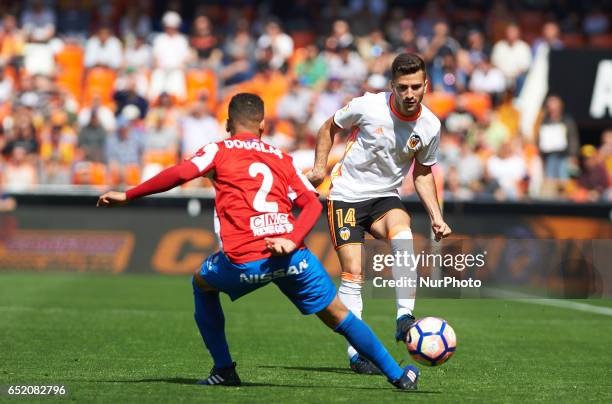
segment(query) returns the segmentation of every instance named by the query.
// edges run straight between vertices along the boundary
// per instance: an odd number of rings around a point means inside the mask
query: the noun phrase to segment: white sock
[[[357,317],[361,319],[362,315],[363,305],[361,293],[362,283],[349,281],[342,279],[338,291],[338,295],[341,302]],[[349,343],[347,352],[350,359],[358,353]]]
[[[403,278],[413,279],[416,285],[417,277],[417,269],[414,265],[413,254],[414,256],[413,238],[411,230],[407,229],[399,232],[391,240],[393,254],[400,253],[401,259],[398,265],[394,265],[392,269],[393,278],[396,280]],[[414,309],[415,303],[416,287],[402,286],[395,287],[396,292],[397,318],[407,314],[411,315]],[[403,258],[407,256],[407,261]]]

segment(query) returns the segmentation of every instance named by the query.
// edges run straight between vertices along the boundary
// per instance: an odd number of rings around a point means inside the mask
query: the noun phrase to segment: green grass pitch
[[[80,402],[252,402],[397,402],[401,401],[462,402],[612,402],[612,318],[604,315],[511,301],[491,300],[417,300],[417,316],[435,315],[447,319],[458,335],[458,350],[448,363],[436,368],[423,368],[418,393],[398,392],[381,377],[355,375],[348,370],[343,338],[329,330],[313,316],[303,317],[274,286],[270,285],[236,302],[223,298],[228,339],[244,385],[238,388],[196,386],[193,382],[208,375],[211,364],[192,317],[192,292],[189,278],[152,275],[109,275],[50,273],[0,273],[0,384],[63,384],[71,391],[68,399]],[[394,321],[394,301],[366,299],[364,317],[397,359],[408,359],[406,349],[393,343]],[[593,303],[612,307],[612,302],[603,300]],[[4,396],[0,401],[16,401]]]

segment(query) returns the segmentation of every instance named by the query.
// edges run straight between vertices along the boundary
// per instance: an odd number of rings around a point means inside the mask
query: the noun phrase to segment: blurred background
[[[266,141],[292,154],[299,168],[307,170],[313,163],[315,134],[321,123],[354,96],[388,89],[390,63],[398,52],[417,52],[426,60],[430,86],[424,102],[444,122],[437,175],[446,200],[522,201],[544,199],[576,203],[611,200],[612,148],[612,67],[611,4],[606,2],[535,0],[511,1],[422,1],[418,0],[274,1],[31,0],[25,1],[1,1],[0,62],[0,173],[2,191],[12,195],[26,192],[67,193],[132,186],[196,151],[203,144],[226,137],[224,121],[229,97],[244,90],[261,94],[266,104],[267,128]],[[209,192],[211,184],[203,180],[185,185],[184,190]],[[339,137],[332,153],[330,167],[343,155],[344,137]],[[409,178],[400,193],[408,198],[415,193]],[[10,209],[15,202],[5,195],[1,208]]]
[[[216,245],[212,224],[213,190],[207,179],[195,180],[158,198],[148,198],[136,204],[137,209],[94,211],[95,196],[108,189],[123,189],[133,186],[195,152],[201,145],[224,138],[227,105],[232,95],[245,91],[257,93],[265,100],[267,126],[264,140],[291,154],[298,167],[306,172],[313,163],[316,131],[323,122],[354,96],[388,90],[390,63],[399,52],[416,52],[426,60],[429,86],[424,102],[443,122],[438,164],[434,166],[445,216],[458,237],[484,237],[574,239],[612,239],[610,220],[612,193],[612,3],[600,1],[538,0],[496,1],[472,0],[192,1],[0,0],[0,211],[0,269],[64,269],[69,270],[191,272]],[[399,191],[413,217],[414,234],[428,239],[429,222],[416,197],[410,174]],[[335,254],[330,246],[325,221],[321,218],[308,243],[332,273],[338,270]],[[584,248],[561,245],[558,255],[581,263]],[[342,156],[347,134],[336,137],[328,169]],[[329,186],[329,180],[320,187],[324,197]]]

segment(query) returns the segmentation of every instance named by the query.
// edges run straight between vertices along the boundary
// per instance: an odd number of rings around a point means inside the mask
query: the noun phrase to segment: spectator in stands
[[[342,83],[338,78],[330,77],[324,90],[315,97],[313,111],[311,118],[308,124],[309,129],[313,133],[317,133],[321,125],[339,109],[343,106],[346,96],[342,89]]]
[[[459,171],[456,166],[451,166],[447,172],[445,176],[446,180],[444,184],[445,187],[444,198],[449,200],[458,201],[462,201],[471,200],[474,198],[474,194],[470,188],[464,185],[460,180]]]
[[[28,155],[34,155],[38,153],[39,149],[39,143],[36,136],[36,130],[32,120],[25,117],[22,119],[15,119],[14,127],[12,133],[6,146],[7,151],[11,152],[16,148],[22,149]]]
[[[449,55],[454,58],[460,48],[459,42],[450,36],[450,30],[448,24],[444,21],[437,21],[433,27],[433,37],[424,51],[423,58],[429,64],[431,71],[435,68],[443,68],[444,63],[449,63],[444,59]]]
[[[591,201],[598,201],[604,196],[609,185],[609,180],[604,162],[595,147],[591,145],[585,145],[580,148],[581,162],[581,174],[578,180],[579,185],[586,189],[588,192],[588,199]]]
[[[184,159],[196,153],[200,148],[209,143],[218,141],[222,139],[223,130],[216,119],[210,112],[208,108],[208,100],[207,96],[203,94],[198,99],[193,106],[190,114],[184,117],[180,122],[181,154]]]
[[[100,123],[98,117],[98,113],[93,113],[87,125],[82,128],[78,136],[78,147],[80,151],[80,159],[86,161],[101,163],[106,162],[106,151],[107,133]]]
[[[72,127],[67,124],[65,116],[58,115],[51,120],[50,126],[46,128],[41,135],[41,142],[39,154],[40,160],[44,163],[53,159],[59,163],[68,167],[73,163],[75,156],[77,137]]]
[[[332,28],[332,32],[331,36],[339,47],[348,47],[354,44],[354,37],[351,32],[348,22],[342,19],[334,21]]]
[[[12,191],[24,191],[38,184],[38,179],[36,167],[28,157],[28,152],[23,146],[17,145],[12,150],[3,172],[3,183],[6,189],[10,189]]]
[[[133,74],[127,76],[124,88],[115,92],[113,96],[113,99],[115,103],[115,113],[118,117],[127,105],[134,105],[138,108],[140,119],[145,119],[148,109],[148,101],[137,92],[137,76]]]
[[[473,113],[467,110],[465,100],[463,97],[457,97],[455,109],[447,115],[447,116],[444,120],[444,127],[449,131],[461,135],[462,140],[463,139],[476,122],[476,118]]]
[[[548,21],[543,25],[542,30],[542,36],[534,41],[533,48],[533,54],[535,59],[537,53],[542,46],[545,46],[549,50],[555,50],[562,49],[564,45],[560,38],[560,30],[559,26],[556,22],[552,21]]]
[[[0,63],[0,104],[10,100],[14,96],[13,89],[14,85],[13,81],[11,77],[5,74],[4,70],[4,66]]]
[[[42,43],[46,43],[54,37],[55,33],[56,19],[55,12],[44,4],[43,0],[33,0],[28,7],[26,7],[22,15],[21,24],[29,42]]]
[[[316,90],[320,89],[324,86],[327,79],[328,73],[327,65],[322,57],[319,53],[319,50],[316,45],[312,44],[306,47],[305,58],[296,65],[295,73],[299,81],[305,85]]]
[[[178,145],[179,143],[178,134],[175,126],[169,126],[164,124],[163,116],[151,112],[148,120],[144,143],[144,156],[143,179],[148,179],[155,175],[165,168],[176,163],[178,155]]]
[[[10,14],[6,14],[2,21],[2,27],[0,35],[0,65],[3,67],[7,65],[12,66],[18,73],[23,64],[23,55],[25,43],[25,34],[17,27],[17,21],[14,15]]]
[[[520,39],[520,27],[515,23],[511,23],[506,28],[505,39],[499,41],[494,45],[491,58],[492,64],[501,70],[505,75],[508,85],[512,86],[515,90],[515,95],[519,94],[532,59],[531,50],[528,44]]]
[[[397,42],[394,43],[395,53],[421,53],[422,47],[418,42],[416,34],[412,20],[408,19],[403,19],[400,24],[400,36]]]
[[[549,95],[545,101],[544,109],[541,111],[540,116],[536,125],[536,140],[542,157],[545,170],[545,175],[547,179],[557,182],[567,180],[570,174],[571,166],[575,167],[579,144],[579,137],[576,125],[572,117],[565,113],[563,102],[560,97],[553,95]]]
[[[584,17],[582,27],[585,33],[590,36],[599,34],[603,34],[607,32],[610,26],[608,14],[604,13],[601,6],[595,3],[589,11]]]
[[[143,144],[143,139],[140,132],[136,130],[132,123],[125,119],[120,119],[117,123],[117,131],[110,136],[107,141],[107,148],[106,152],[108,164],[110,169],[118,179],[118,183],[128,183],[126,170],[131,167],[139,168],[142,164]]]
[[[439,63],[434,63],[430,79],[434,91],[437,91],[456,94],[463,92],[467,85],[467,74],[457,66],[455,55],[446,50]]]
[[[380,74],[372,74],[364,84],[364,92],[378,93],[384,91],[388,88],[389,81],[386,77]]]
[[[482,32],[477,30],[471,30],[468,32],[467,43],[467,49],[469,64],[474,68],[481,62],[483,58],[489,59],[491,53],[491,49],[486,41]]]
[[[463,142],[461,145],[461,149],[457,167],[459,167],[458,173],[458,178],[461,186],[468,189],[476,195],[482,191],[482,184],[484,177],[484,170],[483,161],[467,142]]]
[[[150,45],[146,42],[144,37],[137,36],[126,41],[126,46],[124,49],[123,60],[124,62],[123,67],[126,69],[134,69],[138,72],[143,71],[141,70],[151,68],[152,64],[152,50]]]
[[[145,38],[149,36],[151,32],[151,19],[146,8],[144,7],[142,2],[136,1],[131,2],[127,2],[127,6],[124,14],[121,18],[119,26],[119,32],[122,38],[125,40],[138,37]]]
[[[158,35],[153,42],[153,60],[155,69],[153,72],[151,80],[151,96],[154,100],[163,92],[167,92],[181,100],[184,99],[186,94],[184,70],[187,66],[190,56],[190,51],[189,44],[185,36],[178,31],[181,24],[182,20],[179,14],[173,11],[168,11],[163,16],[162,21],[164,28],[164,32]]]
[[[371,69],[375,61],[380,58],[383,54],[388,52],[391,50],[391,46],[385,39],[382,30],[376,29],[370,32],[368,36],[357,39],[357,49],[362,59],[369,68]]]
[[[255,73],[255,65],[254,61],[255,49],[255,42],[249,31],[249,26],[246,20],[242,19],[238,21],[236,32],[227,39],[224,46],[224,66],[221,70],[219,76],[226,86],[237,84],[251,79]]]
[[[59,3],[58,18],[58,32],[59,32],[67,36],[76,37],[84,39],[87,35],[90,28],[91,20],[91,13],[83,7],[81,0],[68,0]]]
[[[86,68],[100,67],[104,67],[116,70],[120,68],[122,64],[122,45],[118,38],[113,35],[109,26],[104,25],[99,28],[96,34],[88,39],[85,50],[85,58],[84,63]]]
[[[155,113],[152,113],[148,121],[147,129],[144,143],[145,153],[150,152],[164,152],[165,154],[169,154],[175,157],[178,155],[178,146],[179,140],[177,131],[175,126],[166,125],[164,121],[164,117]]]
[[[271,49],[272,53],[272,57],[269,61],[269,67],[273,69],[279,69],[285,71],[289,57],[292,55],[294,47],[293,41],[291,37],[282,31],[279,21],[271,20],[266,25],[264,34],[260,36],[257,42],[258,53],[259,53],[258,59],[264,59],[265,49]]]
[[[209,18],[204,15],[198,15],[193,22],[192,32],[190,38],[190,45],[195,50],[197,59],[199,60],[203,67],[216,68],[221,62],[223,56],[222,52],[219,48],[219,41],[213,30],[213,28]]]
[[[494,193],[494,197],[498,200],[516,200],[521,198],[523,193],[520,182],[523,181],[526,175],[526,167],[525,162],[521,155],[514,151],[510,142],[506,142],[501,145],[497,154],[489,158],[486,165],[486,170],[488,178],[496,183],[498,187]]]
[[[469,89],[473,92],[478,92],[490,94],[493,98],[496,105],[501,100],[505,90],[506,90],[506,79],[502,71],[498,68],[492,65],[486,55],[482,55],[473,72],[472,73],[469,85]]]
[[[313,94],[311,90],[301,84],[300,80],[293,79],[291,83],[289,92],[280,99],[277,106],[277,117],[281,119],[289,120],[297,124],[304,124],[307,122],[310,115],[313,99]]]
[[[100,96],[96,94],[93,98],[90,106],[86,106],[81,109],[78,115],[78,123],[80,127],[86,127],[94,114],[97,115],[98,120],[104,129],[109,133],[113,132],[116,127],[116,119],[112,110],[101,102]]]
[[[353,46],[349,45],[350,46],[340,46],[338,49],[338,54],[330,60],[328,65],[330,77],[335,77],[341,81],[347,91],[355,91],[359,89],[362,83],[367,78],[367,68],[364,62],[356,51],[355,51]]]

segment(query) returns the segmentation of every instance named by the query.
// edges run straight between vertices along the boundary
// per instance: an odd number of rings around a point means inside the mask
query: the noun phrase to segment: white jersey
[[[369,93],[353,99],[343,108],[336,112],[333,119],[336,125],[344,129],[352,129],[351,134],[348,139],[344,156],[335,166],[332,172],[332,186],[329,199],[350,202],[359,202],[374,198],[393,196],[399,197],[398,190],[415,157],[420,164],[431,166],[437,162],[437,155],[440,138],[440,120],[423,104],[415,117],[406,117],[394,109],[392,102],[393,94],[383,92],[378,94]]]

